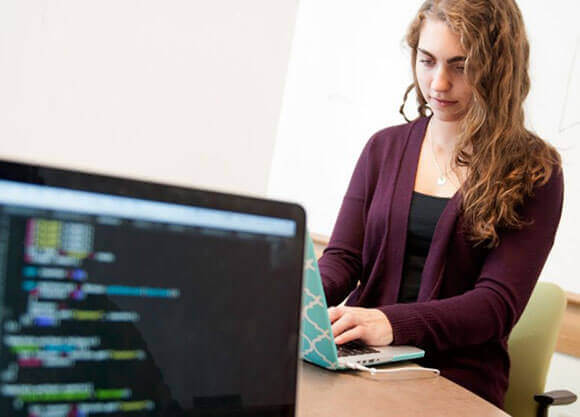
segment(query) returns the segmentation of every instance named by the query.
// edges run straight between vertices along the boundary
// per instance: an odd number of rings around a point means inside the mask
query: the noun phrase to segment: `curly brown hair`
[[[423,21],[428,17],[444,21],[459,36],[461,45],[466,52],[465,71],[467,81],[473,91],[472,104],[461,122],[461,133],[454,152],[454,160],[457,165],[467,167],[467,177],[461,187],[463,216],[468,226],[468,236],[477,245],[482,244],[488,247],[496,247],[499,243],[498,231],[503,228],[520,228],[527,223],[518,214],[518,208],[527,196],[532,195],[534,186],[543,185],[548,181],[554,169],[561,170],[561,161],[558,153],[553,147],[525,128],[523,103],[530,89],[530,79],[528,74],[529,46],[521,13],[514,0],[428,0],[423,3],[408,29],[406,40],[410,48],[414,82],[406,91],[401,112],[408,122],[403,109],[409,92],[414,89],[417,97],[419,117],[426,117],[429,107],[419,88],[415,68],[420,33]]]

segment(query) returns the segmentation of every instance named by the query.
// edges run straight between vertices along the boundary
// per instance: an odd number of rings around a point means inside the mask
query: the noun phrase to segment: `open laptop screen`
[[[294,410],[304,223],[303,211],[294,205],[42,168],[38,170],[0,162],[0,415],[34,417],[229,415],[293,415]]]

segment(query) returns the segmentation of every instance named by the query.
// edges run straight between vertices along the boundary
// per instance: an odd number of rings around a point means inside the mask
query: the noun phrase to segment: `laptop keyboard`
[[[364,354],[375,353],[379,353],[379,351],[368,346],[358,341],[352,341],[341,345],[337,345],[337,351],[338,357],[351,356]]]

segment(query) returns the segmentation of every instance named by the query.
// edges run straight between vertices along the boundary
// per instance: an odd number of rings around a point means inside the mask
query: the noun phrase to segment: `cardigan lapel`
[[[391,281],[386,290],[386,296],[391,303],[396,303],[398,298],[402,275],[405,251],[409,214],[420,152],[429,118],[422,118],[413,125],[406,143],[398,170],[389,210],[387,255],[385,260],[387,281]]]
[[[391,303],[397,302],[402,277],[407,235],[409,214],[422,143],[424,139],[427,126],[430,119],[426,117],[420,120],[412,127],[398,168],[394,191],[392,196],[388,224],[388,238],[386,262],[386,275],[392,284],[387,286],[386,296]],[[455,226],[460,209],[461,199],[460,191],[457,191],[447,204],[437,223],[426,261],[424,266],[418,298],[418,302],[430,300],[437,296],[442,282],[448,245]]]
[[[432,240],[422,273],[420,289],[417,302],[427,301],[436,298],[439,292],[443,279],[445,264],[449,242],[457,221],[461,204],[461,194],[458,190],[453,197],[449,200],[436,225]]]

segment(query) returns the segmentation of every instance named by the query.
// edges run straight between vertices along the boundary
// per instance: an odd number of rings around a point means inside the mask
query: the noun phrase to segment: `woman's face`
[[[446,23],[439,20],[427,18],[423,22],[421,30],[415,66],[417,79],[421,92],[433,112],[433,117],[442,121],[458,121],[465,115],[471,103],[472,97],[472,89],[467,83],[464,71],[465,53],[460,44],[459,36],[450,30]]]

